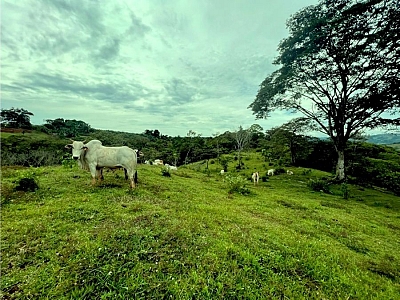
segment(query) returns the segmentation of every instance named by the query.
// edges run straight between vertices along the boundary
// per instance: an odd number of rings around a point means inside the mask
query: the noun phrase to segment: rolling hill
[[[121,172],[105,173],[105,180],[91,187],[89,173],[73,165],[33,168],[3,167],[1,184],[2,224],[1,298],[6,299],[167,299],[350,299],[396,299],[400,293],[400,242],[398,238],[399,225],[400,198],[386,192],[350,185],[330,186],[330,193],[309,190],[308,184],[331,175],[324,172],[300,168],[290,168],[295,175],[264,176],[268,167],[257,153],[246,153],[244,157],[245,168],[236,173],[234,160],[228,166],[228,174],[219,175],[220,166],[212,159],[207,170],[205,162],[199,162],[170,173],[171,177],[163,176],[159,166],[139,165],[139,187],[131,191]],[[15,191],[20,178],[33,178],[40,186],[35,192]],[[247,193],[228,193],[234,180],[242,182]],[[248,179],[256,168],[265,179],[256,187]]]

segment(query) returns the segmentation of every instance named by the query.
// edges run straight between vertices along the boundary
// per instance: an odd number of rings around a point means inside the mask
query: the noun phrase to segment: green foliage
[[[307,183],[307,185],[311,190],[319,192],[323,192],[328,194],[332,194],[331,193],[329,185],[330,184],[326,181],[321,179],[310,179]]]
[[[226,156],[220,156],[219,158],[219,162],[225,172],[229,171],[228,170],[229,161],[230,163],[232,160],[232,158],[228,156],[224,155]]]
[[[53,120],[50,119],[46,120],[46,124],[44,126],[49,133],[54,133],[62,137],[70,137],[68,138],[76,137],[82,135],[86,135],[92,132],[93,130],[90,125],[83,121],[77,120],[65,120],[62,118],[58,118]]]
[[[18,191],[31,192],[35,192],[39,187],[35,180],[31,178],[22,178],[18,183],[18,184],[15,189]]]
[[[31,129],[32,125],[30,121],[30,116],[33,116],[34,114],[22,108],[16,108],[12,107],[11,109],[1,109],[0,118],[0,123],[2,127],[20,128],[25,129]]]
[[[65,158],[67,159],[63,159],[62,162],[62,166],[65,168],[72,168],[76,165],[76,161],[75,161],[71,158]]]
[[[322,0],[316,5],[309,6],[292,15],[288,22],[289,36],[279,43],[279,55],[274,63],[280,67],[262,82],[256,98],[250,106],[257,118],[266,118],[276,109],[293,110],[301,113],[310,120],[315,128],[329,136],[335,147],[338,155],[343,153],[350,138],[366,128],[374,128],[381,125],[400,125],[400,118],[381,118],[384,112],[395,116],[400,106],[398,99],[400,80],[397,72],[400,61],[400,47],[398,47],[398,33],[400,28],[398,4],[394,1],[342,1]],[[337,177],[341,180],[345,179],[345,174],[337,169]]]
[[[246,187],[248,181],[240,175],[236,174],[228,173],[225,177],[224,181],[228,184],[229,188],[229,191],[227,191],[231,194],[235,192],[243,195],[247,195],[250,194],[250,190]]]
[[[167,177],[171,177],[170,169],[164,166],[164,167],[161,168],[161,172],[162,176]]]
[[[285,169],[281,167],[277,167],[276,169],[275,167],[274,175],[277,175],[286,173]]]
[[[350,196],[350,192],[348,184],[344,182],[344,183],[341,184],[341,190],[343,199],[348,200]]]
[[[57,137],[51,136],[41,133],[31,133],[26,135],[19,134],[15,134],[4,137],[2,133],[1,158],[1,165],[18,165],[39,167],[40,166],[60,164],[64,153],[68,153],[64,147],[67,142]]]

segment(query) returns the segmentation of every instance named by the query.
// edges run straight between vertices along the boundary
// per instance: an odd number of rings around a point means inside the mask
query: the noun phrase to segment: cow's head
[[[65,148],[70,149],[72,149],[72,156],[75,160],[79,159],[84,152],[85,151],[88,149],[85,145],[85,141],[81,142],[79,141],[75,141],[71,140],[73,144],[69,144],[65,146]]]
[[[136,151],[137,157],[143,157],[144,155],[144,154],[141,150],[135,149],[134,148],[135,153]]]

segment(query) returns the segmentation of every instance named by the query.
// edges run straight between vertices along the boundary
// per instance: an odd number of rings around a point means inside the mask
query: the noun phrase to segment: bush
[[[395,194],[400,196],[400,172],[387,171],[377,176],[377,181],[379,182],[381,186],[395,193]]]
[[[349,188],[347,184],[347,182],[346,184],[345,182],[341,184],[341,190],[343,199],[347,199],[346,200],[350,197],[350,193]]]
[[[73,168],[75,165],[75,161],[71,158],[67,158],[62,160],[62,164],[64,168]]]
[[[168,177],[172,177],[171,176],[169,168],[165,167],[164,166],[161,170],[162,176]]]
[[[286,172],[284,168],[279,167],[275,169],[274,174],[275,175],[277,175],[282,174]]]
[[[324,180],[316,179],[317,180],[310,179],[308,183],[306,185],[314,191],[322,192],[326,193],[331,194],[331,192],[329,188],[329,184],[325,181]]]
[[[239,175],[227,174],[225,178],[225,181],[228,183],[229,187],[229,191],[227,191],[231,194],[235,192],[240,193],[238,194],[246,195],[250,194],[250,190],[246,187],[247,181],[246,179]]]
[[[23,178],[19,181],[19,185],[14,188],[18,191],[22,191],[27,192],[29,191],[34,192],[39,188],[37,184],[33,178]]]

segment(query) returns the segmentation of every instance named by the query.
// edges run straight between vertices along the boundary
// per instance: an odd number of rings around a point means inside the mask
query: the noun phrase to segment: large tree
[[[285,152],[285,148],[289,151],[290,155],[290,161],[292,165],[297,165],[297,160],[301,155],[303,156],[307,155],[310,150],[310,145],[309,141],[311,139],[303,134],[310,130],[310,119],[304,118],[295,118],[282,125],[278,127],[274,127],[267,131],[267,135],[272,146],[269,152],[265,151],[265,155],[273,156],[275,153],[275,156],[282,156]]]
[[[345,162],[344,151],[348,140],[368,128],[391,124],[400,125],[400,118],[395,115],[400,109],[400,76],[399,72],[400,60],[400,17],[398,0],[377,0],[365,1],[343,0],[321,0],[318,5],[306,7],[292,16],[288,21],[289,37],[281,41],[278,47],[279,54],[274,63],[280,67],[263,81],[254,102],[249,106],[257,118],[267,118],[272,110],[283,109],[300,112],[313,121],[317,129],[330,137],[338,155],[336,170],[336,178],[342,181],[345,177],[344,166]]]
[[[1,125],[5,127],[18,128],[27,129],[31,129],[32,125],[30,121],[30,116],[33,116],[34,114],[22,108],[16,108],[12,107],[11,109],[1,109]]]

